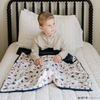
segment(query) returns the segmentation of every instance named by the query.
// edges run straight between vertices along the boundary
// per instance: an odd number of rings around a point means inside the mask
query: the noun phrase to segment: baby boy
[[[55,22],[54,16],[50,13],[48,12],[44,12],[40,13],[38,17],[39,27],[41,31],[39,35],[38,34],[34,40],[34,42],[31,50],[32,50],[31,54],[32,58],[34,61],[35,65],[42,65],[40,64],[44,61],[39,57],[39,49],[43,50],[49,48],[53,48],[53,50],[62,50],[58,53],[60,54],[55,55],[53,59],[54,62],[56,63],[60,61],[66,57],[68,53],[67,51],[67,47],[66,43],[65,43],[63,38],[61,34],[60,34],[56,31]]]

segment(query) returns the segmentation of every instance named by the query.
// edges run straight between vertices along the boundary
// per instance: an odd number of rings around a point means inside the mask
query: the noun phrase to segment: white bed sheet
[[[59,89],[52,83],[36,91],[27,92],[23,92],[5,93],[0,93],[0,100],[87,100],[100,100],[100,58],[97,52],[92,45],[86,42],[84,42],[84,47],[77,49],[75,55],[82,64],[86,71],[89,75],[91,80],[92,80],[93,87],[93,91],[88,92],[86,91],[79,91],[67,90],[63,90]],[[3,58],[0,65],[0,87],[1,87],[3,82],[10,70],[15,60],[18,56],[17,54],[16,56],[16,52],[18,48],[17,46],[17,42],[13,43],[12,43],[7,50],[4,57]]]

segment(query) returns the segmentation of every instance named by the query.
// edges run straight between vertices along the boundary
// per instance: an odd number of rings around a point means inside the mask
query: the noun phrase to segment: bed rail
[[[76,3],[79,2],[81,2],[82,6],[81,7],[81,27],[83,31],[83,41],[84,39],[84,12],[85,14],[84,9],[84,3],[87,2],[89,6],[89,20],[88,25],[89,23],[88,28],[89,26],[88,31],[88,42],[92,44],[93,30],[93,8],[92,4],[90,0],[10,0],[7,7],[7,16],[8,32],[8,44],[9,46],[12,42],[12,22],[11,17],[12,19],[11,5],[14,1],[15,2],[16,16],[16,31],[17,39],[18,41],[19,27],[19,15],[18,11],[19,7],[18,2],[23,2],[23,5],[26,10],[27,8],[27,2],[32,2],[32,11],[35,12],[35,2],[40,2],[40,12],[43,12],[43,2],[47,2],[49,3],[48,6],[49,12],[53,13],[52,12],[52,8],[51,10],[52,7],[51,2],[56,2],[57,4],[57,8],[56,6],[57,10],[57,15],[61,14],[60,13],[60,2],[65,2],[65,15],[68,15],[68,2],[73,2],[73,14],[76,15],[76,5],[77,7]]]

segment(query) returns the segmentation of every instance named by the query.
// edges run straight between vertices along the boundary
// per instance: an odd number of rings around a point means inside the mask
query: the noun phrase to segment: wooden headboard
[[[80,2],[81,4],[81,14],[80,12],[81,18],[81,27],[83,31],[83,41],[84,39],[84,25],[85,15],[84,17],[85,11],[85,3],[87,3],[89,7],[87,8],[89,8],[88,11],[89,15],[88,13],[88,42],[92,44],[93,28],[93,8],[92,4],[90,0],[10,0],[7,7],[7,16],[8,32],[8,44],[9,46],[12,42],[12,23],[13,25],[12,20],[12,9],[11,5],[14,4],[15,9],[16,13],[15,12],[16,16],[16,40],[18,40],[19,28],[19,5],[20,7],[19,3],[22,3],[23,4],[23,8],[26,9],[27,9],[27,3],[30,3],[30,1],[32,6],[31,7],[32,11],[36,13],[36,5],[34,5],[38,2],[39,2],[40,10],[39,8],[40,12],[43,12],[44,10],[43,6],[44,7],[43,3],[46,2],[48,3],[48,12],[52,13],[52,5],[53,7],[52,3],[56,3],[57,4],[53,6],[56,6],[56,14],[59,15],[61,11],[60,8],[60,3],[63,2],[63,4],[64,10],[63,8],[64,15],[69,15],[69,3],[73,3],[72,4],[73,15],[76,15],[77,11],[76,9],[77,7],[77,2]]]

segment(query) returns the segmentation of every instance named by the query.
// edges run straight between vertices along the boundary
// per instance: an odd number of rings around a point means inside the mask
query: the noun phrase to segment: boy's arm
[[[59,54],[63,60],[67,55],[68,53],[67,50],[67,45],[64,40],[65,39],[62,39],[61,46],[61,52],[59,52]]]
[[[36,60],[40,58],[39,55],[39,47],[36,42],[35,39],[32,47],[31,50],[31,56],[35,63],[35,59]]]

